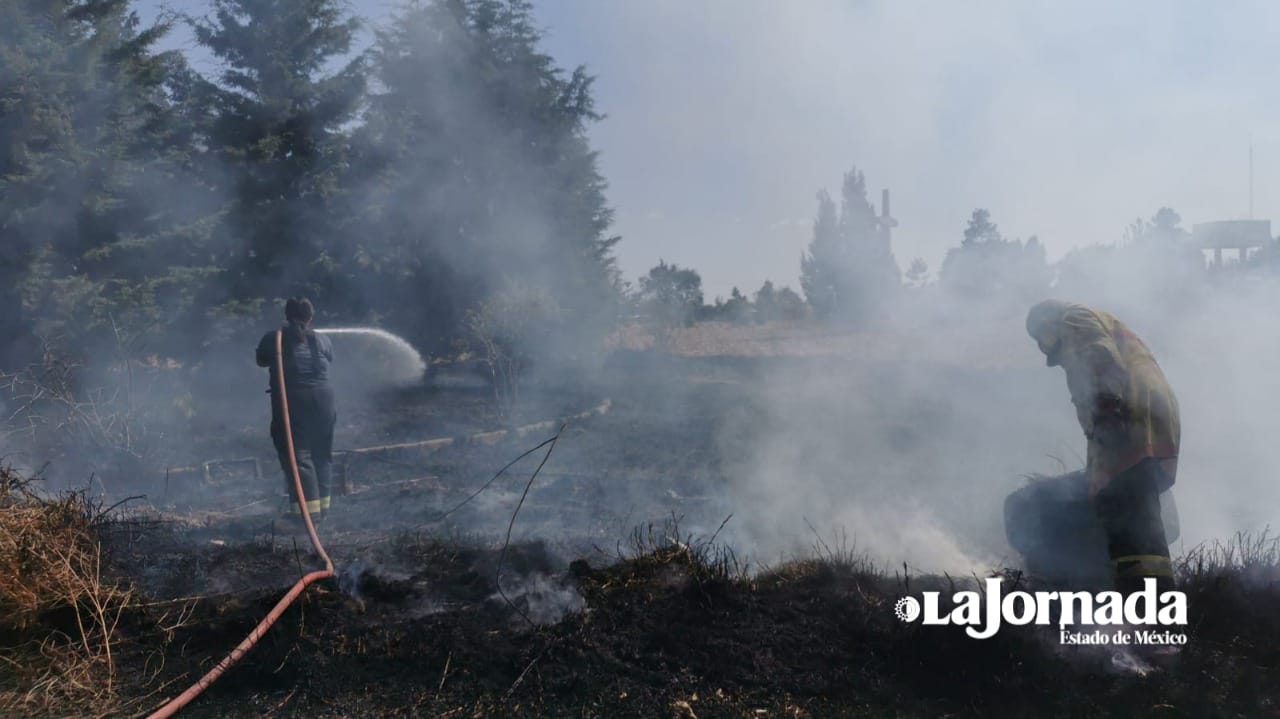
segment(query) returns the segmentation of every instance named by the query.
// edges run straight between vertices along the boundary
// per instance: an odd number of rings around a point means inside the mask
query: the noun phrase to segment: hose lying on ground
[[[255,646],[282,614],[312,583],[335,576],[334,565],[321,544],[306,504],[294,447],[285,384],[282,346],[283,329],[278,329],[276,333],[276,373],[290,467],[294,483],[296,498],[313,547],[324,563],[325,569],[305,574],[249,634],[246,638],[229,653],[226,657],[188,689],[150,715],[148,719],[168,719],[193,700],[216,681],[223,673]]]

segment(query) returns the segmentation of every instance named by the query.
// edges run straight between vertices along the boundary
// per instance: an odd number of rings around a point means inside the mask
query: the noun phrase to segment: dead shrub
[[[467,323],[471,338],[478,344],[481,358],[489,369],[498,409],[503,416],[509,416],[518,402],[523,382],[535,358],[543,348],[541,336],[551,332],[561,324],[565,314],[547,290],[519,284],[513,284],[494,294],[492,298],[467,314]]]
[[[680,527],[681,517],[673,515],[660,526],[652,523],[632,529],[630,556],[619,555],[627,572],[638,581],[649,581],[656,576],[678,583],[687,580],[699,585],[726,584],[741,580],[748,575],[748,567],[740,561],[730,546],[716,541],[717,533],[705,538],[684,532]]]
[[[136,600],[131,585],[106,577],[102,544],[95,538],[95,525],[103,516],[82,492],[65,493],[55,498],[43,498],[33,491],[26,480],[0,467],[0,638],[0,716],[60,715],[106,715],[117,707],[115,653],[119,621]]]
[[[46,348],[41,361],[14,373],[0,372],[0,407],[5,408],[0,420],[0,442],[27,448],[30,454],[71,469],[69,474],[94,472],[100,478],[137,477],[154,461],[161,437],[158,430],[173,420],[173,412],[164,412],[163,391],[157,384],[172,373],[166,368],[144,368],[128,356],[93,368]]]
[[[1274,585],[1280,583],[1280,536],[1273,535],[1269,527],[1259,532],[1238,532],[1229,540],[1213,540],[1193,547],[1177,560],[1177,574],[1184,582],[1201,583],[1225,576],[1234,576],[1252,584],[1264,583]]]

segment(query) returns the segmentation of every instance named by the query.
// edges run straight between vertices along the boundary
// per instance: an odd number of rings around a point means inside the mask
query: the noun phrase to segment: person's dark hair
[[[288,323],[288,331],[296,343],[305,340],[305,325],[314,318],[315,311],[313,305],[308,299],[301,297],[296,297],[288,299],[285,306],[285,317]]]

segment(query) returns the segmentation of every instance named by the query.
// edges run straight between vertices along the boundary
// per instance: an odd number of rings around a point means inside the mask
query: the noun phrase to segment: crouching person
[[[1030,309],[1025,327],[1046,357],[1046,365],[1064,368],[1071,397],[1087,441],[1088,498],[1106,535],[1115,589],[1125,595],[1142,589],[1147,578],[1155,578],[1158,593],[1174,589],[1174,578],[1158,495],[1175,483],[1180,437],[1180,417],[1176,397],[1149,349],[1126,325],[1108,313],[1077,304],[1048,300]]]

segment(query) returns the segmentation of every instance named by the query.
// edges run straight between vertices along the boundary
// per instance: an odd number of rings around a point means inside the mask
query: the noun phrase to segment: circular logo
[[[897,601],[894,607],[894,612],[899,619],[905,622],[913,622],[920,616],[920,605],[917,599],[913,597],[903,597]]]

